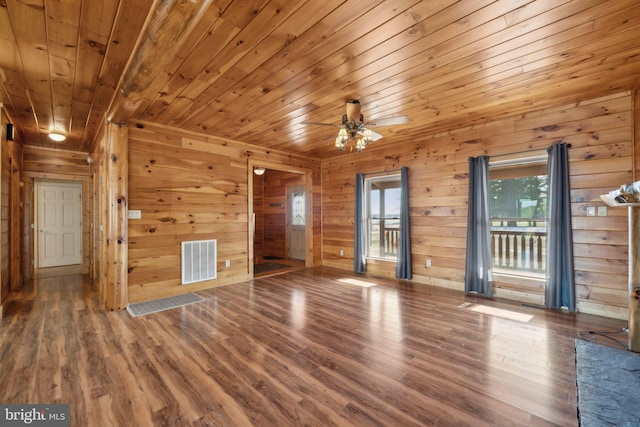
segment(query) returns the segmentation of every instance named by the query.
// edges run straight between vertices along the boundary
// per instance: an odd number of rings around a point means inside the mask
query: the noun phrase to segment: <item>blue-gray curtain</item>
[[[364,204],[364,174],[356,174],[355,195],[355,208],[354,231],[354,272],[362,273],[366,271],[365,230],[365,225],[363,216]]]
[[[399,236],[399,241],[398,254],[396,268],[396,278],[408,280],[412,278],[411,255],[410,225],[409,204],[408,179],[408,167],[401,167],[401,190],[400,213]]]
[[[465,292],[474,292],[489,297],[493,296],[492,265],[490,239],[489,194],[489,184],[488,175],[489,159],[486,155],[473,158],[469,158],[469,177],[468,210],[467,241],[465,275]]]
[[[549,155],[548,162],[548,214],[546,255],[547,267],[547,281],[545,289],[545,307],[557,309],[565,307],[574,312],[576,308],[573,255],[569,175],[568,164],[568,146],[565,142],[551,146],[548,150]]]

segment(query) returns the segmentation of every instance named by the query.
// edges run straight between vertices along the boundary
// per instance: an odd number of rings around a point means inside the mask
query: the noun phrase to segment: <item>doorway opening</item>
[[[313,237],[311,211],[310,173],[305,170],[290,169],[286,166],[257,163],[255,165],[265,170],[260,175],[251,173],[250,184],[249,211],[250,221],[249,250],[250,248],[249,264],[250,276],[260,277],[298,269],[313,265],[313,257],[311,253]],[[249,170],[253,171],[254,165],[250,163]]]

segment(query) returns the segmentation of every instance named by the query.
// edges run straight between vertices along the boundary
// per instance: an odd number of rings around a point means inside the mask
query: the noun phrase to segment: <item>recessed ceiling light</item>
[[[57,142],[60,142],[65,140],[66,138],[66,136],[62,134],[58,133],[50,133],[49,136],[49,138]]]

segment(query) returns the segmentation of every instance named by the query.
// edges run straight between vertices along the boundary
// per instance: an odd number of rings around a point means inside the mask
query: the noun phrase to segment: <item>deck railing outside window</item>
[[[546,266],[546,220],[542,219],[520,218],[493,218],[491,222],[491,242],[493,265],[494,271],[509,270],[514,272],[539,274],[545,272]]]
[[[494,270],[508,270],[526,273],[544,273],[546,266],[546,220],[537,220],[517,218],[502,218],[491,220],[491,242],[493,265]],[[371,225],[370,257],[393,258],[397,256],[399,229],[399,221],[395,220],[373,219]]]
[[[399,219],[371,219],[370,224],[371,230],[370,234],[371,238],[369,250],[369,256],[374,257],[396,259],[397,257],[399,234]]]

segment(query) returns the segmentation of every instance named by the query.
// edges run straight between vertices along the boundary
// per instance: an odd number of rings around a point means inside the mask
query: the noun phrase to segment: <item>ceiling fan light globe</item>
[[[367,145],[371,142],[373,141],[373,135],[370,129],[364,129],[363,132],[363,138],[365,145]]]
[[[348,139],[348,134],[346,129],[345,128],[341,128],[335,142],[336,149],[337,147],[339,151],[343,151],[346,146]]]

